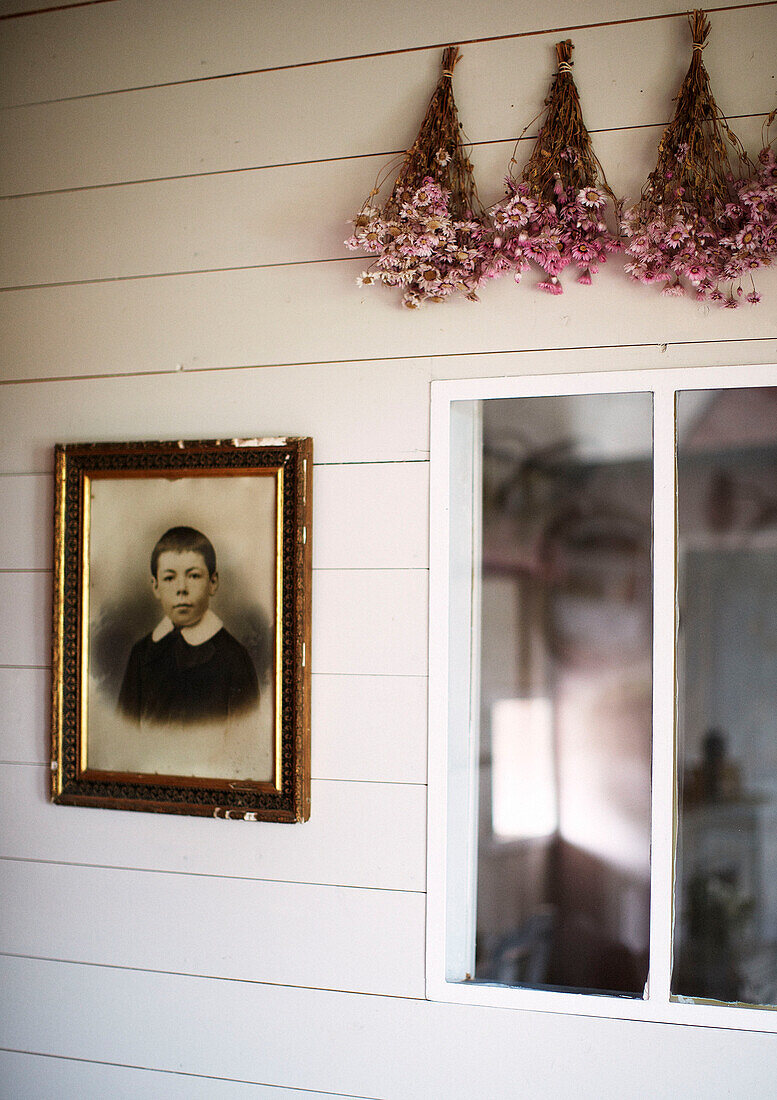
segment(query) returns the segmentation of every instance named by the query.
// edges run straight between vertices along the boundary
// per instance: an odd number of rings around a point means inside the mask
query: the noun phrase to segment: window
[[[777,899],[777,634],[777,369],[766,367],[470,380],[433,383],[428,931],[428,993],[435,1000],[777,1030]]]

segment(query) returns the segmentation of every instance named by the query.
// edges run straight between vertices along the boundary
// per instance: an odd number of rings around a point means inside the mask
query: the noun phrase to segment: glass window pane
[[[652,655],[651,509],[652,505],[652,394],[636,393],[484,400],[482,418],[483,487],[480,658],[480,768],[475,981],[642,995],[648,968]]]
[[[679,621],[678,634],[678,738],[679,808],[676,877],[673,994],[731,1002],[768,1005],[777,1004],[777,387],[679,392],[677,401]]]

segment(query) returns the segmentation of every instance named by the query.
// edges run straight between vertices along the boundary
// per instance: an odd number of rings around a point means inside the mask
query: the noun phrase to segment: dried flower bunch
[[[578,92],[572,74],[572,42],[568,40],[555,44],[558,67],[545,103],[547,109],[532,153],[519,182],[513,175],[514,155],[506,182],[507,196],[492,209],[494,265],[512,269],[518,282],[532,260],[546,272],[546,278],[538,284],[540,288],[552,294],[563,293],[559,275],[570,264],[577,265],[579,283],[589,284],[608,253],[619,248],[618,240],[609,232],[605,220],[605,207],[608,196],[615,202],[585,126]]]
[[[483,237],[483,211],[477,195],[472,168],[462,144],[462,135],[452,88],[452,72],[461,55],[457,46],[445,48],[442,59],[442,73],[413,146],[405,155],[391,192],[382,207],[373,205],[385,182],[379,180],[353,223],[354,233],[345,243],[350,249],[366,251],[376,257],[373,266],[358,277],[359,286],[377,283],[402,289],[404,306],[417,309],[425,300],[440,302],[459,292],[476,301],[475,287],[492,272],[486,262],[491,252]]]
[[[768,261],[774,250],[774,202],[770,206],[758,178],[752,178],[752,166],[742,146],[714,101],[702,55],[711,28],[704,12],[696,9],[689,16],[692,38],[692,59],[678,97],[674,118],[664,131],[658,150],[657,165],[644,186],[639,202],[624,213],[623,230],[628,235],[626,271],[636,280],[645,283],[663,283],[662,294],[673,295],[685,294],[687,285],[694,289],[697,298],[713,300],[729,308],[737,306],[744,295],[741,279]],[[755,304],[760,298],[753,285],[745,300]],[[732,171],[729,152],[736,158],[737,172]]]

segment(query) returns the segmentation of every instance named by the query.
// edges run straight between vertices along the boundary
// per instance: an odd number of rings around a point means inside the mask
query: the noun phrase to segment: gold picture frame
[[[272,439],[66,444],[55,448],[54,571],[51,798],[58,804],[284,822],[307,820],[310,808],[310,677],[312,440],[291,437]]]

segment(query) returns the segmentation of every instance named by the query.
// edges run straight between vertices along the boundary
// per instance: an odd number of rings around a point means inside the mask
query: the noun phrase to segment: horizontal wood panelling
[[[117,2],[117,0],[0,0],[0,16],[7,19],[14,18],[20,15],[25,17],[38,15],[40,13],[48,13],[53,9],[59,8],[74,7],[84,4]]]
[[[5,62],[0,94],[1,103],[16,103],[284,65],[498,35],[544,32],[547,22],[535,8],[498,0],[474,9],[463,0],[429,0],[408,18],[404,0],[385,0],[380,16],[352,0],[322,8],[312,0],[301,0],[285,5],[282,13],[273,7],[259,7],[250,0],[230,0],[229,19],[217,0],[170,0],[152,12],[141,0],[124,0],[73,12],[52,12],[30,19],[7,21],[0,37]],[[582,9],[574,0],[556,0],[551,13],[554,29],[647,15],[641,0],[611,0]],[[663,0],[656,13],[683,13],[682,0]],[[31,6],[34,0],[5,1],[9,11]],[[51,5],[42,0],[36,6],[43,9]],[[89,52],[83,50],[84,39],[90,42]],[[730,0],[735,6],[747,0]]]
[[[288,435],[312,435],[316,464],[428,458],[429,439],[428,408],[429,358],[414,361],[338,364],[195,373],[173,372],[152,375],[52,383],[43,386],[7,385],[0,388],[4,430],[0,433],[0,472],[44,473],[53,470],[54,443],[104,440],[225,438]],[[116,344],[112,335],[96,359],[81,362],[81,374],[103,367]],[[262,319],[254,314],[250,322],[262,343]],[[127,359],[140,369],[142,357],[130,354]],[[142,318],[138,318],[135,347],[143,332]],[[162,370],[168,365],[159,360],[148,369]],[[42,371],[49,373],[56,363],[40,363]]]
[[[758,277],[762,306],[734,311],[711,309],[630,284],[615,257],[591,288],[568,281],[561,299],[504,282],[484,288],[480,305],[458,302],[408,315],[395,294],[357,289],[354,278],[367,262],[344,251],[347,225],[390,153],[412,142],[439,70],[441,42],[540,30],[531,37],[466,46],[453,84],[485,202],[498,198],[515,137],[543,105],[563,27],[643,17],[639,22],[571,31],[584,113],[613,188],[634,198],[648,171],[690,54],[689,33],[679,0],[561,0],[544,8],[500,0],[433,0],[412,10],[401,0],[384,5],[256,4],[254,0],[117,1],[0,22],[0,102],[81,98],[0,110],[0,194],[14,194],[0,203],[0,286],[57,283],[0,293],[0,515],[0,664],[49,663],[49,574],[51,535],[51,475],[54,442],[299,434],[314,438],[313,774],[310,822],[293,826],[54,806],[48,801],[48,670],[0,667],[0,951],[0,1069],[13,1100],[54,1096],[286,1097],[322,1095],[398,1100],[541,1096],[563,1099],[771,1094],[775,1036],[453,1006],[424,1001],[429,383],[433,378],[777,360],[777,268]],[[751,151],[758,151],[761,117],[774,105],[777,4],[712,14],[712,38],[704,55],[719,104]],[[257,72],[341,55],[342,62]],[[0,14],[27,6],[27,0],[0,0]]]
[[[409,891],[425,889],[425,787],[418,785],[313,781],[310,820],[303,824],[251,823],[55,805],[48,801],[48,774],[46,768],[4,765],[0,766],[1,805],[0,855],[13,858],[204,875]]]
[[[777,294],[777,266],[756,275],[766,304],[732,311],[676,298],[661,298],[656,290],[630,282],[617,261],[609,262],[592,287],[581,287],[568,272],[563,299],[535,291],[540,274],[530,273],[519,288],[507,277],[483,288],[480,303],[454,299],[441,306],[428,305],[410,316],[401,307],[399,294],[380,287],[357,288],[353,282],[366,263],[359,259],[333,263],[25,291],[0,295],[0,326],[6,334],[2,375],[11,380],[173,369],[177,362],[194,369],[266,363],[328,361],[343,358],[388,358],[538,349],[666,342],[696,338],[711,340],[775,337],[777,325],[767,299]],[[175,409],[175,399],[189,401],[188,383],[178,380],[157,384],[160,393],[170,392],[173,404],[149,413],[168,437],[173,422],[188,421],[190,436],[205,419],[198,408]],[[238,399],[224,428],[231,432],[269,421],[263,402],[250,409]],[[317,382],[340,407],[343,423],[353,422],[342,393],[335,397],[323,370]],[[156,433],[136,425],[134,435],[147,438]],[[231,394],[241,392],[240,381],[229,384]],[[301,409],[307,404],[299,374]],[[295,426],[289,412],[282,428]],[[659,302],[662,324],[655,322]],[[377,420],[386,409],[374,409]],[[215,316],[213,301],[222,303]]]
[[[49,476],[29,475],[0,477],[0,569],[51,569],[53,498],[53,479]]]
[[[47,573],[0,573],[0,665],[50,667],[51,625],[51,576]]]
[[[195,1077],[177,1070],[157,1071],[42,1055],[0,1051],[0,1078],[8,1096],[16,1100],[52,1100],[72,1097],[81,1100],[131,1100],[144,1096],[159,1100],[328,1100],[363,1100],[339,1093],[290,1089],[283,1086],[266,1085],[209,1077]]]
[[[314,470],[313,489],[314,497],[313,568],[424,568],[428,566],[428,462],[410,462],[406,463],[361,464],[317,466]]]
[[[424,784],[426,780],[426,676],[375,676],[313,675],[312,681],[312,775],[314,779],[363,781],[373,783],[401,783]],[[0,668],[0,762],[47,764],[50,758],[49,729],[49,707],[50,675],[47,669]]]
[[[243,980],[405,996],[424,996],[424,895],[294,884],[231,880],[227,894],[223,879],[17,862],[0,860],[0,952]],[[81,909],[83,898],[91,899],[87,912]],[[48,916],[44,923],[38,917],[43,910]]]
[[[50,686],[51,678],[49,669],[24,669],[0,667],[0,761],[18,763],[48,763],[50,756],[49,724],[50,720]]]
[[[485,378],[523,374],[530,375],[619,370],[660,369],[664,368],[770,364],[777,363],[777,339],[745,340],[706,341],[702,339],[628,347],[576,349],[561,353],[557,351],[525,352],[441,357],[432,361],[433,376],[435,380],[475,377]],[[696,336],[702,335],[695,329]]]
[[[282,1083],[292,1087],[345,1092],[391,1100],[541,1096],[561,1100],[595,1096],[599,1100],[670,1099],[677,1096],[769,1096],[773,1088],[774,1035],[740,1033],[732,1049],[729,1036],[719,1030],[458,1006],[390,998],[239,983],[22,959],[0,958],[0,974],[9,1010],[0,1016],[0,1046],[162,1068]]]
[[[0,286],[15,287],[52,283],[332,259],[354,256],[343,246],[354,217],[387,160],[380,156],[315,165],[304,165],[28,197],[0,202],[0,235],[8,244],[0,257]],[[607,131],[596,136],[596,149],[612,188],[629,202],[636,199],[655,161],[662,128],[655,126],[623,131]],[[481,199],[488,205],[502,197],[504,179],[514,147],[509,140],[476,147],[472,154]],[[755,158],[761,144],[762,120],[759,116],[736,123],[737,134]],[[523,141],[517,153],[518,174],[531,151],[531,141]],[[327,213],[326,218],[309,218],[312,193]],[[296,273],[301,288],[307,277],[305,270]],[[615,256],[611,262],[617,266],[624,262]]]
[[[312,771],[316,778],[375,780],[399,783],[426,783],[426,721],[427,687],[426,677],[317,675],[312,677]]]
[[[427,669],[427,631],[426,610],[428,590],[428,578],[426,570],[331,570],[314,574],[312,645],[312,670],[321,673],[358,673],[364,675],[388,675],[409,676],[425,674]]]
[[[381,153],[406,149],[412,142],[439,73],[440,53],[436,50],[354,60],[338,64],[267,72],[221,81],[150,89],[122,94],[9,109],[0,113],[0,142],[16,151],[0,165],[1,195]],[[690,57],[689,31],[682,20],[660,20],[576,32],[575,72],[589,129],[596,130],[665,122],[673,113],[673,102]],[[471,141],[482,142],[515,138],[541,109],[555,63],[552,37],[484,43],[467,47],[456,73],[455,90],[464,130]],[[720,107],[729,115],[766,114],[773,106],[775,69],[772,45],[777,27],[776,6],[718,13],[706,59]],[[747,57],[747,81],[730,62],[732,53]],[[322,210],[313,194],[310,203]]]

